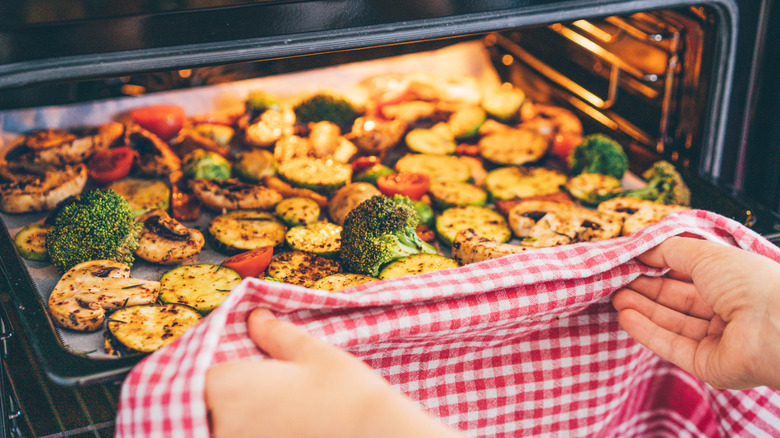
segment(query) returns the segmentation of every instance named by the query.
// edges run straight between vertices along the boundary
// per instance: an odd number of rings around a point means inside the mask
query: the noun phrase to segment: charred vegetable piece
[[[163,210],[167,210],[169,206],[171,194],[170,190],[167,184],[160,180],[142,179],[132,178],[119,181],[108,187],[113,190],[123,197],[127,201],[130,206],[131,212],[135,217],[156,208]]]
[[[498,88],[486,92],[481,102],[482,108],[492,117],[504,122],[508,122],[517,119],[519,114],[520,109],[525,101],[526,95],[522,90],[507,83]]]
[[[234,211],[217,216],[211,220],[208,230],[217,249],[230,254],[254,249],[267,246],[278,246],[284,243],[287,229],[273,214],[267,212],[247,211]]]
[[[196,149],[189,153],[183,158],[182,169],[186,178],[226,180],[230,178],[232,165],[229,161],[220,154],[202,149]]]
[[[341,245],[341,235],[342,227],[331,223],[321,222],[308,225],[294,227],[287,231],[285,239],[288,245],[294,250],[313,253],[325,257],[332,258],[338,255]]]
[[[323,277],[310,286],[313,289],[317,289],[331,291],[337,291],[372,282],[379,281],[378,278],[365,275],[348,273],[338,273]]]
[[[396,162],[395,167],[396,171],[406,173],[419,173],[428,175],[431,181],[454,181],[467,182],[471,177],[471,170],[469,165],[454,156],[449,156],[426,154],[410,154],[401,158]]]
[[[312,286],[316,281],[324,277],[340,272],[341,268],[337,262],[314,254],[300,251],[292,251],[280,254],[274,257],[268,267],[268,275],[272,278],[290,284],[308,287]]]
[[[457,146],[452,135],[431,129],[417,128],[406,134],[405,141],[408,148],[415,153],[439,155],[447,155],[455,153]]]
[[[549,146],[549,142],[542,134],[530,129],[512,129],[501,131],[481,138],[478,144],[480,155],[485,159],[493,163],[500,165],[520,165],[536,161],[542,158],[545,154]]]
[[[200,252],[205,242],[203,235],[199,230],[185,227],[175,219],[170,217],[166,212],[160,209],[154,209],[136,218],[137,222],[144,224],[140,233],[139,246],[134,253],[139,257],[150,262],[162,264],[173,264],[181,262]]]
[[[383,280],[403,277],[406,276],[417,275],[452,268],[456,268],[459,266],[458,262],[450,258],[434,254],[418,254],[399,259],[389,264],[383,268],[378,277]]]
[[[51,228],[51,225],[32,224],[22,228],[14,237],[14,244],[17,250],[22,257],[29,260],[42,261],[50,260],[46,247],[46,238]]]
[[[279,166],[279,176],[293,186],[311,190],[318,193],[327,195],[346,185],[350,181],[352,173],[352,166],[332,160],[309,157],[300,157],[287,160]]]
[[[234,159],[233,169],[237,177],[245,181],[255,183],[261,183],[266,176],[272,176],[276,175],[276,163],[272,153],[270,151],[262,149],[253,149],[239,152]]]
[[[445,245],[451,246],[457,233],[465,229],[472,229],[479,235],[500,242],[507,242],[511,237],[511,231],[505,219],[500,214],[495,211],[485,207],[469,206],[463,207],[455,207],[445,210],[437,217],[436,224],[436,231],[439,238]]]
[[[439,181],[431,184],[429,190],[434,206],[442,210],[452,207],[469,205],[484,206],[487,202],[487,192],[480,188],[472,184],[460,182]]]
[[[282,195],[275,190],[259,185],[241,182],[237,179],[232,178],[224,181],[205,179],[192,179],[187,182],[195,197],[207,207],[215,211],[240,209],[244,210],[253,209],[271,209],[282,200]]]
[[[151,353],[171,343],[187,330],[200,321],[202,317],[199,312],[188,306],[177,304],[148,304],[122,308],[112,313],[107,320],[106,349],[109,354],[120,355],[137,352],[142,353]]]
[[[494,200],[502,200],[554,194],[561,191],[561,187],[566,183],[567,179],[564,174],[556,170],[539,167],[502,167],[489,172],[485,180],[485,185]]]
[[[587,173],[583,173],[569,179],[565,186],[567,191],[575,198],[580,200],[587,204],[594,205],[620,195],[622,191],[622,185],[620,180],[614,177],[607,175]]]
[[[189,306],[204,314],[219,306],[233,288],[241,282],[241,276],[231,269],[219,265],[205,264],[198,264],[181,266],[165,273],[160,280],[160,300],[165,303],[182,304]]]
[[[42,175],[36,175],[12,171],[4,166],[0,166],[3,181],[0,185],[0,210],[9,213],[25,213],[50,210],[69,197],[79,195],[87,183],[87,168],[82,164],[74,166],[67,166],[63,169],[47,171]]]
[[[462,140],[468,139],[474,136],[478,133],[479,129],[486,119],[486,112],[480,107],[475,106],[473,107],[467,107],[457,111],[449,117],[448,124],[455,139]]]
[[[275,209],[276,215],[286,224],[292,227],[316,223],[321,213],[321,209],[317,203],[311,199],[300,197],[293,197],[285,199],[278,204]]]

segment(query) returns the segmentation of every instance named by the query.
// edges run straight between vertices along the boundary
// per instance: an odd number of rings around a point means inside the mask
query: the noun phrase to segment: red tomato
[[[354,160],[352,164],[354,174],[362,171],[372,167],[380,162],[379,158],[375,156],[361,156]]]
[[[568,164],[568,157],[576,146],[582,142],[582,138],[579,134],[565,133],[558,133],[553,137],[551,153],[564,163]]]
[[[131,116],[134,122],[138,123],[142,127],[155,134],[165,141],[167,141],[174,137],[181,129],[185,121],[185,112],[183,108],[177,105],[154,105],[137,108],[131,111]]]
[[[243,278],[252,277],[257,277],[261,275],[269,264],[273,254],[273,246],[267,246],[244,252],[228,258],[221,265],[234,270]]]
[[[393,196],[397,194],[408,196],[411,200],[419,200],[427,191],[430,184],[430,179],[427,175],[416,173],[396,173],[380,176],[377,180],[377,185],[381,192],[387,196]]]
[[[136,152],[130,147],[123,146],[115,148],[103,150],[96,153],[91,157],[87,164],[90,176],[96,183],[104,185],[126,177],[130,172]]]

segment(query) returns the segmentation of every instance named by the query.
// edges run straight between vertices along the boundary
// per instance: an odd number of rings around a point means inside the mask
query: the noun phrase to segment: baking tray
[[[266,90],[282,98],[291,97],[326,89],[349,93],[361,80],[377,74],[422,72],[446,74],[467,74],[486,84],[498,83],[498,77],[491,64],[489,55],[479,41],[455,44],[444,49],[377,60],[365,61],[306,71],[192,89],[166,92],[145,96],[114,99],[81,104],[16,110],[0,112],[0,152],[6,151],[21,138],[21,134],[35,129],[50,128],[70,129],[98,125],[113,120],[123,120],[131,108],[160,103],[174,103],[183,106],[189,115],[229,111],[242,108],[248,91],[259,89]],[[58,385],[82,385],[120,379],[144,356],[140,355],[117,357],[106,355],[103,345],[103,330],[91,333],[82,333],[62,329],[54,325],[47,311],[47,298],[62,274],[49,263],[25,260],[19,256],[11,239],[23,226],[44,220],[48,212],[18,215],[0,214],[3,229],[0,233],[0,269],[2,273],[3,291],[7,293],[20,317],[23,332],[27,335],[44,372]],[[156,280],[177,265],[163,266],[137,260],[132,269],[132,277]],[[219,263],[227,257],[211,248],[207,239],[203,251],[183,264]],[[212,215],[205,208],[200,220],[184,224],[205,230]]]

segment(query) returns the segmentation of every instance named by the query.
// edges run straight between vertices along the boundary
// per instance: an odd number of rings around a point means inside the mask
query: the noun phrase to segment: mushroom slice
[[[199,179],[193,179],[188,181],[189,186],[196,198],[209,208],[214,210],[259,209],[266,210],[272,208],[282,200],[282,195],[275,190],[259,185],[244,183],[236,179],[221,180]]]
[[[149,211],[136,218],[136,221],[143,224],[139,241],[139,248],[135,251],[136,255],[143,259],[154,263],[165,264],[175,264],[191,257],[201,251],[205,242],[203,234],[198,230],[186,227],[162,210],[158,208]]]
[[[570,211],[574,206],[551,201],[523,201],[510,208],[507,214],[507,221],[514,234],[518,237],[522,238],[528,236],[531,230],[536,224],[541,219],[548,213],[558,213]]]
[[[675,205],[667,205],[643,199],[627,197],[615,198],[602,202],[598,207],[598,211],[603,212],[612,213],[624,218],[621,233],[623,235],[629,235],[638,230],[661,220],[670,214],[688,210],[688,207]]]
[[[547,213],[535,223],[521,243],[524,246],[535,248],[540,248],[564,245],[576,242],[578,231],[577,220],[570,215],[561,211],[556,213]]]
[[[527,247],[500,242],[480,236],[471,228],[459,231],[453,240],[452,251],[452,258],[462,265],[493,259],[525,251],[531,249]]]
[[[159,282],[134,278],[130,278],[130,267],[122,263],[105,260],[94,260],[81,263],[68,270],[61,278],[50,295],[48,302],[49,312],[57,324],[65,328],[82,331],[94,331],[102,326],[106,312],[129,306],[155,302],[159,293]]]
[[[87,181],[87,169],[82,163],[74,166],[67,166],[61,170],[51,170],[42,175],[27,175],[17,174],[7,169],[1,174],[15,177],[8,182],[0,183],[0,210],[9,213],[25,213],[37,211],[45,211],[53,208],[61,201],[71,196],[81,193]]]
[[[144,174],[157,177],[165,177],[181,169],[181,160],[164,141],[154,134],[138,126],[134,125],[127,129],[127,141],[129,145],[139,152],[139,156],[137,162],[139,170]]]
[[[587,241],[604,240],[619,236],[623,225],[623,219],[621,216],[607,212],[602,212],[586,209],[578,209],[576,215],[579,222],[579,229],[577,235],[577,241]]]
[[[23,145],[8,153],[12,157],[10,161],[16,165],[26,167],[32,165],[60,166],[84,162],[95,152],[109,147],[122,137],[125,128],[121,123],[111,122],[100,126],[96,134],[79,136],[66,131],[56,130],[37,131],[26,137]]]

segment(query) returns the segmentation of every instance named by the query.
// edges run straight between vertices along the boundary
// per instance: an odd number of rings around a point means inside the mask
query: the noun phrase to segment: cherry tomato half
[[[375,165],[380,163],[379,157],[375,156],[362,156],[355,159],[352,163],[353,173],[358,173],[362,171],[372,167]]]
[[[142,127],[155,134],[165,141],[167,141],[174,137],[181,129],[185,121],[185,111],[181,106],[175,105],[159,104],[161,105],[152,105],[138,108],[131,110],[131,119]]]
[[[565,133],[558,133],[553,138],[552,142],[551,153],[564,163],[568,164],[568,158],[571,154],[573,150],[578,144],[582,142],[582,138],[579,134]]]
[[[428,190],[430,183],[430,179],[427,175],[416,173],[405,173],[403,172],[380,176],[377,180],[377,186],[384,195],[389,196],[393,196],[397,194],[408,196],[411,200],[419,200]]]
[[[99,184],[104,185],[123,178],[127,176],[131,169],[136,152],[130,147],[123,146],[97,152],[91,157],[87,164],[90,177]]]
[[[273,246],[267,246],[244,252],[228,258],[221,265],[234,270],[243,278],[252,277],[258,277],[265,271],[271,260],[273,253]]]

